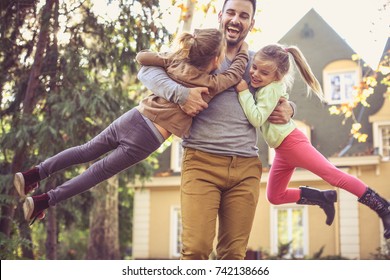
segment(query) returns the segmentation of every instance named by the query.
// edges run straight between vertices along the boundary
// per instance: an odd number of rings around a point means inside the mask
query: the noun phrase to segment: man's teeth
[[[229,27],[228,30],[229,32],[233,32],[238,33],[239,31],[240,30],[235,28]]]

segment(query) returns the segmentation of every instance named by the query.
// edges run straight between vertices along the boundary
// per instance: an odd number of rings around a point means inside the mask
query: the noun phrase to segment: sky
[[[256,35],[261,42],[273,42],[277,41],[313,7],[321,17],[360,55],[372,66],[377,65],[384,48],[386,42],[390,34],[390,0],[258,0],[258,5],[261,10],[256,19],[256,26],[260,27],[262,31],[259,35]],[[387,1],[388,5],[386,11],[380,6]]]
[[[258,12],[255,18],[255,27],[260,28],[261,32],[250,38],[250,43],[263,45],[276,42],[286,34],[310,9],[314,8],[321,17],[362,57],[371,67],[375,68],[378,64],[388,37],[390,34],[390,0],[258,0],[257,3]],[[205,25],[215,25],[215,15],[211,15],[210,18],[204,21],[200,20],[195,20],[195,22],[200,22]],[[223,0],[218,0],[218,10],[222,8]],[[387,9],[383,9],[383,3],[388,3]],[[197,0],[200,2],[204,0]]]
[[[257,3],[258,12],[255,18],[256,24],[254,26],[262,31],[249,38],[249,43],[259,45],[276,42],[282,37],[313,7],[320,15],[371,67],[375,68],[378,64],[386,42],[390,34],[390,0],[258,0]],[[160,6],[167,10],[167,15],[164,17],[168,20],[163,25],[173,32],[177,29],[177,21],[174,19],[179,19],[179,10],[171,7],[172,0],[160,0]],[[193,22],[193,28],[198,28],[217,27],[216,14],[211,14],[205,18],[202,13],[198,13],[199,18],[195,18]],[[112,8],[97,6],[97,9],[102,12],[109,11],[111,15],[115,14]],[[222,8],[223,0],[217,0],[217,13]],[[201,4],[210,2],[205,0],[197,0]],[[387,2],[389,6],[384,10],[382,6]],[[105,1],[94,2],[103,5]],[[134,4],[133,9],[141,9]]]

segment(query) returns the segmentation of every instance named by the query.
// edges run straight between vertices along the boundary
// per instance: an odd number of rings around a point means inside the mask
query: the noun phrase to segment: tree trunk
[[[56,260],[57,258],[57,223],[56,208],[54,207],[49,207],[46,211],[46,217],[47,221],[46,226],[46,233],[47,233],[45,245],[46,249],[46,259],[51,260]],[[49,181],[46,185],[46,192],[56,187],[56,179],[54,179]]]
[[[41,27],[37,44],[36,52],[31,70],[27,87],[25,97],[23,101],[23,117],[26,118],[30,117],[37,101],[35,97],[36,89],[39,84],[39,77],[41,73],[42,64],[44,53],[49,37],[49,30],[51,13],[54,1],[55,0],[47,0],[42,12]],[[6,236],[10,237],[11,227],[11,222],[15,214],[15,204],[2,206],[2,213],[0,223],[0,229]],[[26,156],[27,147],[24,145],[23,147],[15,151],[15,153],[11,169],[12,175],[20,171],[23,162]],[[15,191],[13,187],[9,190],[9,195],[15,195]]]
[[[21,202],[17,205],[19,206],[16,210],[16,215],[21,222],[18,224],[20,233],[20,237],[26,240],[32,240],[31,233],[31,231],[29,225],[25,220],[24,218],[24,214],[22,208],[22,202]],[[34,254],[31,246],[22,246],[22,256],[26,259],[34,259]]]
[[[183,32],[189,32],[191,29],[193,18],[195,6],[195,1],[191,0],[187,0],[187,4],[186,7],[187,9],[184,16],[183,17]]]
[[[39,76],[41,75],[42,65],[44,55],[48,40],[49,40],[50,20],[52,16],[52,11],[55,0],[46,0],[46,3],[42,11],[41,26],[38,39],[35,56],[34,57],[34,62],[32,66],[27,86],[26,93],[23,103],[24,116],[29,115],[33,112],[34,107],[37,101],[35,97],[36,97],[36,90],[39,84]]]
[[[105,260],[109,260],[120,259],[119,240],[118,206],[118,179],[116,175],[110,179],[100,184],[95,188],[94,193],[95,199],[90,218],[90,232],[87,256],[87,259],[98,260],[96,259]]]
[[[59,5],[58,0],[54,0],[53,19],[53,38],[52,45],[47,50],[50,54],[51,60],[49,65],[50,69],[50,82],[49,87],[51,92],[56,92],[57,72],[58,48],[57,35],[59,28],[59,12],[58,14]],[[57,260],[57,222],[56,207],[50,207],[47,211],[47,225],[46,230],[47,234],[46,243],[46,259],[53,260]],[[57,184],[57,180],[55,178],[46,183],[46,192],[50,190],[55,188]],[[50,112],[47,113],[51,118]]]

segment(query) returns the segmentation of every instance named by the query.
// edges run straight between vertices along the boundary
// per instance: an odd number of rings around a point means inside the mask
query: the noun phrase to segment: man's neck
[[[241,47],[242,43],[242,42],[237,43],[239,44],[231,45],[227,45],[226,52],[226,56],[229,60],[233,60],[239,51]]]

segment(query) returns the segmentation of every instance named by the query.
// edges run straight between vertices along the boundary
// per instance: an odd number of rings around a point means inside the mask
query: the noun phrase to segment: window
[[[376,149],[378,154],[381,155],[383,161],[390,161],[390,121],[383,121],[381,122],[375,122],[373,127],[374,131],[374,146]]]
[[[336,103],[345,102],[351,99],[353,90],[353,86],[357,84],[357,81],[356,72],[345,72],[343,73],[329,73],[328,75],[330,82],[330,101]]]
[[[292,206],[287,205],[279,206],[273,206],[271,221],[271,229],[272,251],[273,254],[278,254],[280,245],[284,245],[291,242],[287,256],[292,257],[301,258],[308,254],[308,246],[307,241],[308,237],[307,214],[307,207],[293,204]]]
[[[181,217],[181,211],[179,206],[173,206],[171,209],[171,235],[170,233],[171,239],[171,247],[170,245],[171,251],[171,256],[172,258],[176,258],[180,257],[181,249],[181,236],[182,232]]]
[[[181,144],[182,143],[182,139],[178,137],[174,136],[173,136],[171,148],[171,168],[173,171],[174,172],[180,172],[181,170],[182,157],[183,153],[183,148]]]
[[[378,152],[382,155],[382,159],[385,160],[390,160],[390,124],[388,125],[386,125],[380,126],[380,138],[381,140],[379,149],[380,151]]]
[[[354,86],[358,85],[360,81],[361,77],[361,71],[359,66],[355,62],[347,60],[340,60],[332,63],[325,67],[323,74],[324,88],[325,97],[329,104],[339,104],[347,102],[351,100],[353,96]]]

